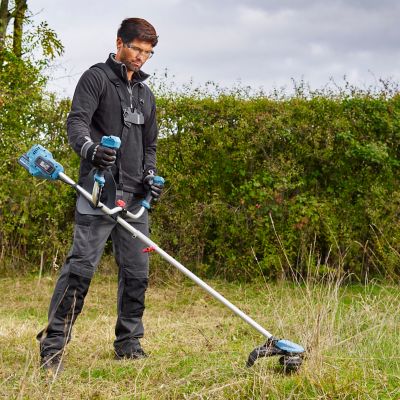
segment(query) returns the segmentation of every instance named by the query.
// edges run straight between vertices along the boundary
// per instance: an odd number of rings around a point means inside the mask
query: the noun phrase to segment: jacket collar
[[[117,75],[119,77],[127,82],[128,82],[127,71],[126,65],[120,62],[115,59],[115,54],[111,52],[106,62],[112,69]],[[132,82],[142,82],[146,80],[150,75],[145,73],[141,70],[138,70],[140,71],[134,73],[132,78]]]

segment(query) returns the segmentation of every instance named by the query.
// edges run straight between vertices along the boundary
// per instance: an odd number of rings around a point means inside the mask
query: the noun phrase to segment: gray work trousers
[[[116,338],[114,342],[115,350],[125,349],[128,353],[130,346],[137,346],[138,338],[143,337],[144,331],[142,320],[145,304],[145,293],[148,283],[148,254],[143,252],[145,246],[139,239],[135,238],[112,218],[106,215],[89,215],[79,214],[76,210],[73,244],[60,273],[50,304],[48,315],[48,326],[36,336],[40,342],[41,357],[60,352],[71,338],[72,327],[83,306],[85,297],[88,291],[90,283],[103,252],[107,240],[111,234],[114,254],[119,269],[118,276],[118,288],[117,311],[118,315],[115,330]],[[146,211],[142,217],[136,220],[127,220],[132,226],[147,236],[149,232],[148,223],[148,214]],[[134,213],[138,210],[141,199],[135,199],[133,194],[125,194],[124,198],[130,211]]]

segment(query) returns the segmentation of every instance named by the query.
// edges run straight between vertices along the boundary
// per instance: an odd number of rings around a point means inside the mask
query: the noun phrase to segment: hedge
[[[396,276],[399,272],[400,229],[398,220],[400,195],[399,186],[400,114],[400,96],[359,94],[354,96],[314,96],[308,99],[302,96],[281,100],[264,98],[241,99],[234,95],[200,99],[184,97],[159,100],[162,139],[159,154],[160,171],[166,176],[168,189],[155,216],[156,238],[170,251],[199,272],[233,278],[251,278],[262,274],[267,277],[320,275],[330,272],[348,273],[359,279],[375,276]]]
[[[357,279],[377,276],[398,277],[399,271],[400,230],[398,221],[400,200],[399,181],[400,119],[400,96],[368,93],[332,95],[317,94],[278,99],[259,96],[249,98],[223,93],[216,96],[165,95],[158,98],[158,114],[160,130],[158,157],[159,173],[166,178],[166,191],[152,214],[152,236],[161,246],[200,275],[240,279],[292,277],[296,278],[329,273],[347,273]],[[76,178],[78,159],[66,144],[65,119],[70,102],[37,99],[38,106],[30,114],[31,121],[9,130],[10,141],[6,143],[3,135],[0,191],[1,257],[4,267],[36,271],[41,263],[48,269],[60,264],[70,246],[75,194],[65,184],[34,181],[16,163],[19,154],[36,141],[42,141],[65,166],[68,174]],[[0,110],[0,121],[4,130],[7,114],[3,106]]]

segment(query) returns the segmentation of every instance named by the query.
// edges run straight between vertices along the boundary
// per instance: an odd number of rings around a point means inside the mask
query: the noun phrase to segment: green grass
[[[147,307],[144,319],[146,330],[142,345],[150,355],[149,359],[132,361],[114,361],[112,348],[116,306],[116,280],[114,276],[98,275],[94,279],[82,314],[75,325],[73,338],[65,353],[65,372],[54,382],[46,382],[39,368],[38,344],[34,336],[45,326],[47,309],[55,281],[54,277],[46,276],[39,280],[32,277],[2,278],[0,282],[0,398],[11,399],[400,399],[400,298],[398,286],[377,284],[341,287],[334,281],[324,284],[306,283],[300,286],[287,283],[234,284],[221,281],[208,282],[215,288],[275,335],[301,343],[308,349],[308,356],[299,373],[287,376],[281,373],[277,358],[260,359],[252,369],[245,368],[246,358],[252,349],[263,342],[263,338],[254,330],[198,288],[183,278],[150,285],[147,295]]]

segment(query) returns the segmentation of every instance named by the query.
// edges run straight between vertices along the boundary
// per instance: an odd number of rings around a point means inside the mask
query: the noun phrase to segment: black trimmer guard
[[[297,371],[301,366],[305,351],[303,347],[288,340],[282,339],[280,340],[271,336],[265,344],[254,349],[250,354],[246,365],[249,367],[253,366],[257,359],[262,357],[281,356],[279,360],[280,363],[283,367],[284,371],[288,373]]]

